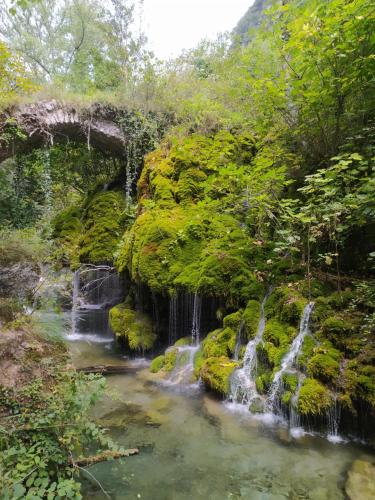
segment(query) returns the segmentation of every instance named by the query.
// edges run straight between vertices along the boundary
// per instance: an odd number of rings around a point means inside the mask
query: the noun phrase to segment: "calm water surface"
[[[292,440],[284,427],[251,418],[247,412],[239,412],[196,387],[172,386],[152,378],[143,360],[127,360],[117,351],[110,332],[103,325],[102,312],[93,312],[87,328],[82,328],[82,333],[70,339],[70,346],[73,362],[78,366],[123,363],[131,368],[130,374],[107,377],[112,394],[94,408],[94,416],[111,430],[111,435],[118,444],[127,448],[139,447],[141,454],[121,461],[113,461],[95,465],[89,469],[113,499],[177,500],[226,499],[277,500],[288,499],[331,500],[345,499],[344,488],[347,470],[355,459],[368,456],[369,451],[357,444],[333,444],[321,438],[306,435]],[[86,483],[84,497],[89,500],[107,498],[93,483]]]

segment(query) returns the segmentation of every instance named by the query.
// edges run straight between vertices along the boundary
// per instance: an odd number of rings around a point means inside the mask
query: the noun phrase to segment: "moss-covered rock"
[[[82,215],[82,209],[77,206],[72,206],[62,211],[53,218],[51,222],[52,230],[52,237],[58,242],[54,255],[55,259],[64,263],[71,263],[73,267],[78,267],[79,262],[78,255],[78,245],[80,237],[82,233],[82,223],[81,219]]]
[[[299,291],[292,287],[286,286],[281,286],[274,289],[269,298],[266,305],[266,310],[267,316],[273,316],[278,318],[282,321],[296,326],[299,324],[304,308],[307,303],[307,299],[303,297]]]
[[[250,340],[255,337],[257,330],[260,318],[260,302],[255,300],[250,300],[247,304],[245,309],[243,313],[243,319],[245,327],[247,339]]]
[[[328,410],[332,403],[332,396],[329,390],[320,382],[312,378],[306,378],[301,387],[298,400],[298,412],[303,415],[318,416],[323,415]]]
[[[332,347],[329,342],[326,342],[314,350],[314,354],[307,364],[307,371],[310,376],[317,378],[325,382],[329,382],[334,383],[338,378],[340,370],[340,361],[342,357],[340,352]]]
[[[163,367],[165,363],[165,357],[164,355],[160,355],[153,359],[150,366],[150,372],[152,373],[156,373],[160,371]]]
[[[236,340],[237,332],[231,328],[227,327],[228,328],[218,329],[208,334],[202,345],[203,358],[220,357],[230,356],[229,355],[234,352],[235,344]]]
[[[116,265],[120,271],[127,269],[133,279],[147,284],[152,290],[174,292],[180,287],[192,292],[199,291],[203,294],[227,297],[234,303],[246,302],[259,284],[253,263],[258,259],[264,259],[263,252],[248,235],[235,216],[225,209],[226,196],[218,204],[222,189],[224,196],[231,189],[239,190],[232,172],[229,176],[223,167],[231,164],[232,169],[241,168],[234,163],[243,155],[239,152],[249,147],[246,141],[226,132],[209,137],[195,135],[164,145],[146,158],[145,166],[138,184],[140,213],[132,229],[126,232],[121,243]]]
[[[120,191],[102,191],[89,198],[84,205],[82,213],[82,234],[79,240],[79,261],[84,262],[95,263],[112,262],[120,239],[124,229],[123,217],[125,208],[125,197]]]
[[[224,356],[219,357],[214,357],[206,359],[204,361],[201,368],[200,373],[202,380],[207,387],[224,396],[229,394],[230,388],[230,377],[234,370],[239,364]]]
[[[123,303],[111,308],[109,314],[110,325],[115,334],[117,339],[125,341],[130,349],[134,351],[143,351],[151,349],[156,339],[155,333],[153,332],[152,323],[148,316],[138,311],[133,310],[127,303]]]
[[[282,323],[276,319],[270,319],[266,324],[265,330],[263,336],[263,343],[259,348],[261,351],[261,355],[269,366],[275,368],[280,366],[282,359],[287,352],[296,334],[296,328],[284,323]]]

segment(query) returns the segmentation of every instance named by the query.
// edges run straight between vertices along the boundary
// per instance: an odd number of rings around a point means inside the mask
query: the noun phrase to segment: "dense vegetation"
[[[63,2],[41,0],[0,6],[0,104],[3,118],[0,124],[0,146],[14,150],[0,169],[0,279],[0,318],[7,336],[31,335],[29,325],[20,320],[23,305],[32,304],[42,269],[78,268],[82,264],[114,265],[127,283],[127,299],[110,311],[111,327],[127,349],[144,352],[163,344],[163,333],[153,325],[148,309],[137,310],[136,291],[142,286],[157,304],[166,304],[174,297],[191,294],[220,300],[215,316],[220,325],[210,329],[195,357],[195,373],[210,389],[227,396],[231,372],[240,365],[246,343],[255,336],[261,302],[270,285],[274,288],[266,305],[264,341],[258,348],[259,365],[256,384],[259,394],[265,394],[295,336],[303,309],[309,300],[314,300],[313,335],[306,337],[297,364],[304,377],[298,401],[298,413],[317,423],[337,400],[353,426],[367,431],[375,412],[375,245],[375,88],[375,12],[369,0],[341,0],[274,3],[251,24],[244,17],[235,34],[205,43],[168,63],[157,61],[146,49],[143,35],[133,31],[134,6],[124,0],[112,0],[108,9],[93,1]],[[43,375],[12,392],[0,385],[1,406],[12,414],[11,429],[3,425],[3,409],[0,413],[0,429],[7,437],[0,441],[0,468],[7,497],[28,498],[79,498],[79,486],[66,458],[99,431],[83,418],[74,434],[54,428],[50,433],[40,432],[39,422],[48,427],[54,419],[69,425],[68,409],[74,406],[84,414],[91,396],[78,396],[93,382],[68,370],[56,345],[48,355],[59,358],[59,369],[52,374],[48,357]],[[13,117],[12,106],[54,97],[71,102],[89,113],[99,104],[127,136],[123,153],[97,148],[88,141],[69,141],[57,136],[43,147],[35,147]],[[150,371],[167,374],[177,362],[178,345],[154,359]],[[298,384],[296,376],[286,375],[283,381],[282,405],[288,406]],[[238,330],[243,331],[239,361],[233,359]],[[40,456],[40,439],[46,440],[50,458]],[[256,2],[252,12],[264,3]]]

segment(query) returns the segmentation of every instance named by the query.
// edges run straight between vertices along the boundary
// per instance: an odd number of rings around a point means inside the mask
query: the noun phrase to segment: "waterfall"
[[[77,340],[98,343],[105,343],[112,342],[114,337],[109,325],[108,316],[108,311],[110,307],[120,302],[123,298],[119,276],[113,267],[105,266],[97,266],[87,265],[74,272],[73,280],[72,305],[71,319],[72,317],[72,326],[69,338],[72,341]]]
[[[170,297],[169,306],[169,346],[173,345],[176,342],[177,338],[177,333],[178,311],[178,295],[174,295]]]
[[[197,292],[194,294],[193,305],[192,328],[191,327],[192,344],[198,346],[200,341],[200,333],[201,311],[201,299]]]
[[[314,306],[314,302],[309,302],[305,307],[301,318],[299,332],[293,341],[290,349],[281,362],[281,367],[276,373],[273,379],[267,399],[266,407],[271,411],[275,409],[276,401],[282,385],[282,376],[287,370],[293,366],[302,346],[304,338],[308,334],[310,317]]]
[[[72,333],[76,335],[78,328],[78,310],[79,304],[80,278],[80,271],[76,270],[73,275],[73,284],[72,289],[73,287],[72,298],[72,310],[71,315]]]
[[[328,427],[327,439],[333,443],[339,443],[343,441],[343,438],[340,437],[338,433],[341,416],[341,409],[338,403],[337,398],[337,392],[335,392],[333,396],[333,405],[329,409],[327,413]]]
[[[305,377],[301,372],[298,377],[298,382],[297,387],[295,393],[291,398],[290,403],[290,420],[289,424],[290,428],[290,434],[294,437],[298,437],[302,435],[304,431],[301,425],[301,420],[300,415],[298,411],[298,403],[300,390]]]
[[[178,385],[191,386],[196,387],[196,384],[193,383],[194,379],[194,361],[195,355],[201,346],[198,344],[193,346],[184,346],[178,347],[178,349],[176,365],[168,379],[168,384],[173,385]]]
[[[241,345],[242,340],[242,336],[244,328],[244,321],[241,321],[237,334],[236,338],[236,342],[235,347],[233,359],[236,361],[238,361],[239,357],[239,353]]]
[[[248,404],[258,396],[255,383],[257,363],[257,346],[262,341],[263,335],[265,329],[266,321],[264,308],[270,292],[270,290],[264,298],[261,305],[260,318],[256,334],[254,338],[248,342],[244,356],[242,368],[235,370],[231,378],[231,390],[230,399],[244,404]]]

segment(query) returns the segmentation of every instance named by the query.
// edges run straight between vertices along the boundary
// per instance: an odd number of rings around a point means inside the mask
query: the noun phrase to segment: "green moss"
[[[230,328],[234,330],[238,330],[240,327],[242,318],[241,311],[236,312],[226,316],[223,320],[223,324],[224,328]]]
[[[190,345],[192,340],[191,337],[184,337],[182,338],[181,338],[175,342],[174,346],[177,347],[187,346]]]
[[[290,391],[288,390],[284,392],[281,397],[281,400],[284,405],[289,406],[291,399],[293,395],[294,394]]]
[[[81,223],[82,212],[81,208],[77,206],[72,206],[62,211],[53,218],[51,222],[52,230],[52,236],[57,242],[57,247],[54,252],[54,259],[64,262],[72,262],[74,267],[78,267],[78,245],[79,239],[82,233],[82,221]]]
[[[165,362],[165,356],[163,355],[161,355],[153,359],[150,366],[150,372],[152,373],[156,373],[160,371],[163,367]]]
[[[316,345],[316,340],[310,335],[308,335],[304,338],[300,354],[298,357],[297,361],[297,365],[300,367],[305,367],[309,359],[310,359],[313,354],[314,349]]]
[[[270,319],[266,324],[265,330],[263,336],[264,341],[262,346],[260,346],[261,354],[269,366],[274,367],[280,366],[282,359],[288,350],[290,345],[291,344],[296,333],[296,328],[293,327],[281,322],[276,319]]]
[[[288,373],[284,373],[282,377],[284,387],[293,393],[296,391],[298,383],[298,377],[296,374]]]
[[[243,318],[245,326],[247,338],[250,341],[256,334],[260,318],[260,305],[259,301],[253,300],[249,300],[243,314]]]
[[[256,387],[259,394],[266,394],[268,391],[271,385],[272,381],[272,373],[270,372],[266,372],[261,375],[259,375],[256,379]]]
[[[200,348],[196,353],[194,357],[194,375],[197,380],[199,378],[201,369],[204,361],[203,354],[202,350]]]
[[[332,403],[332,396],[329,390],[322,384],[318,381],[312,378],[306,378],[304,381],[300,390],[298,401],[298,412],[306,416],[315,416],[324,415]]]
[[[307,371],[310,376],[317,378],[325,382],[336,382],[338,376],[340,371],[340,361],[342,357],[341,352],[334,348],[329,342],[325,341],[322,345],[318,347],[314,350],[314,354],[309,361],[307,365]]]
[[[296,326],[299,324],[304,308],[308,302],[298,291],[291,287],[285,286],[281,286],[274,290],[267,302],[266,307],[267,316],[274,316],[284,322],[286,322]]]
[[[224,396],[229,394],[230,386],[230,377],[233,371],[239,364],[224,356],[221,357],[216,357],[205,359],[202,365],[200,372],[202,380],[207,387]]]
[[[222,202],[218,205],[221,190],[239,189],[232,171],[238,168],[234,163],[240,156],[242,149],[241,140],[227,132],[210,137],[194,136],[173,140],[171,144],[162,146],[159,150],[148,155],[138,186],[140,213],[133,227],[123,235],[116,264],[120,271],[127,269],[133,279],[147,284],[152,290],[173,292],[181,288],[208,295],[218,295],[229,298],[232,304],[244,303],[259,285],[253,263],[262,252],[253,242],[229,208],[226,212]],[[224,169],[231,164],[231,174]],[[220,178],[218,190],[215,182]]]
[[[151,321],[148,316],[132,309],[130,307],[127,303],[123,303],[111,308],[109,314],[110,325],[117,338],[126,341],[130,349],[136,351],[143,351],[151,349],[156,339],[156,336],[153,331]]]
[[[177,361],[179,351],[178,348],[173,347],[173,348],[168,349],[165,353],[165,360],[163,369],[167,372],[170,372],[175,368]]]
[[[208,334],[202,345],[203,357],[205,358],[229,356],[234,350],[236,340],[237,332],[229,327],[222,329],[218,329]]]
[[[113,261],[116,249],[123,232],[123,225],[122,218],[124,214],[125,204],[125,199],[122,193],[115,191],[104,191],[96,194],[87,200],[82,212],[82,234],[78,244],[79,250],[79,258],[80,262],[100,263]]]

